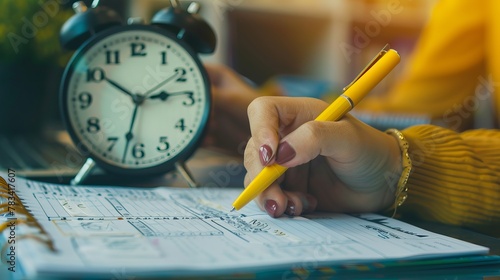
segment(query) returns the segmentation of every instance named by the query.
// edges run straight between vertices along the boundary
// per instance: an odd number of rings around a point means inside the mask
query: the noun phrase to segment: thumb
[[[282,139],[278,147],[275,162],[283,166],[291,168],[311,161],[319,156],[325,156],[328,167],[348,188],[366,191],[378,189],[387,185],[386,179],[384,176],[385,172],[397,170],[400,162],[393,159],[399,159],[399,150],[395,147],[393,138],[385,133],[365,124],[348,114],[338,121],[312,121],[305,123]]]
[[[360,156],[366,147],[363,124],[347,114],[343,119],[335,122],[331,121],[310,121],[303,124],[281,140],[276,153],[276,163],[288,167],[294,167],[308,162],[319,156],[323,156],[331,158],[339,162],[350,162]]]

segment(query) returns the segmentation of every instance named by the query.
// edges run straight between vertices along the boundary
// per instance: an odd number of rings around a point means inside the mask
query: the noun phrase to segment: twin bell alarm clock
[[[115,11],[100,5],[95,0],[89,8],[82,1],[74,3],[73,8],[76,13],[61,28],[60,41],[63,48],[75,51],[65,69],[60,88],[59,99],[63,122],[74,144],[87,160],[71,183],[78,184],[84,180],[94,167],[98,166],[104,170],[121,176],[136,175],[158,175],[177,169],[187,180],[190,185],[195,185],[184,163],[194,152],[199,145],[207,127],[211,106],[210,82],[198,55],[212,53],[215,48],[215,34],[209,25],[198,15],[199,5],[194,2],[184,11],[178,2],[171,0],[168,7],[156,13],[149,24],[144,24],[142,20],[130,19],[126,25]]]

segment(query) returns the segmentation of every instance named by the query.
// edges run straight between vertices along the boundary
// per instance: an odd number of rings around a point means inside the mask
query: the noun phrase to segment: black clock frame
[[[59,101],[63,123],[73,142],[84,158],[90,157],[96,162],[98,166],[110,172],[127,176],[146,175],[157,175],[169,172],[175,169],[175,164],[179,162],[183,163],[191,157],[200,145],[205,135],[208,128],[208,123],[211,113],[212,96],[210,83],[208,75],[198,55],[189,44],[177,38],[176,35],[160,27],[152,25],[127,25],[112,27],[100,32],[83,43],[74,53],[64,71],[59,91]],[[153,32],[167,37],[174,41],[187,51],[200,70],[202,76],[206,94],[206,101],[203,114],[201,117],[201,127],[182,151],[172,158],[155,166],[143,168],[129,168],[112,165],[93,154],[92,150],[87,147],[76,134],[70,122],[69,111],[67,104],[69,81],[75,70],[76,65],[85,53],[97,43],[109,36],[121,32],[131,31],[134,30]]]

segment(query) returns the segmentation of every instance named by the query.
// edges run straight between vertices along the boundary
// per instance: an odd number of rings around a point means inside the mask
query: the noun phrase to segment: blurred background
[[[278,76],[293,77],[321,82],[324,86],[334,89],[344,87],[387,42],[402,54],[402,63],[397,67],[402,68],[436,0],[217,0],[199,0],[201,7],[200,13],[216,31],[217,45],[215,54],[202,56],[203,61],[227,64],[258,85]],[[62,71],[72,52],[61,50],[58,39],[60,26],[73,14],[71,7],[74,1],[66,0],[0,0],[0,101],[3,107],[0,127],[1,131],[32,131],[40,128],[40,121],[51,121],[58,118],[57,92]],[[101,0],[99,4],[113,8],[124,17],[141,17],[147,22],[159,10],[170,5],[168,0]],[[399,71],[395,71],[376,89],[381,91],[397,77]],[[182,6],[186,6],[192,1],[180,1]],[[92,1],[84,1],[89,7]]]
[[[352,80],[377,53],[388,43],[403,56],[399,68],[403,68],[408,58],[436,0],[198,0],[201,15],[215,30],[217,40],[216,53],[200,56],[203,62],[227,64],[259,87],[277,83],[291,95],[305,95],[319,97],[326,93],[337,93]],[[68,136],[61,123],[58,101],[58,93],[63,71],[73,52],[61,48],[59,42],[59,32],[64,22],[74,15],[72,8],[74,0],[0,0],[0,169],[9,168],[25,171],[27,176],[73,176],[80,166],[73,158],[76,153]],[[170,0],[100,0],[98,6],[106,6],[118,12],[123,18],[140,17],[147,23],[157,11],[170,5]],[[397,78],[401,71],[395,70],[370,94],[383,91]],[[180,5],[185,8],[192,2],[181,0]],[[85,4],[90,7],[95,0],[84,0]]]
[[[403,60],[399,68],[404,64],[436,0],[254,0],[199,0],[202,7],[200,12],[216,31],[218,42],[216,53],[203,59],[226,64],[259,85],[276,76],[287,75],[327,82],[333,87],[344,87],[387,42],[402,55]],[[148,18],[168,0],[148,0],[146,1],[130,1],[130,15]],[[394,70],[392,76],[385,80],[385,84],[390,84],[398,72]],[[383,90],[383,84],[377,90]]]

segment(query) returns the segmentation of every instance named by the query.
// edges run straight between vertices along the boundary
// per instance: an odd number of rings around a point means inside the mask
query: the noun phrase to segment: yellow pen
[[[340,119],[356,105],[400,62],[400,56],[395,50],[391,49],[386,45],[378,54],[349,85],[343,89],[343,94],[327,107],[314,121],[336,121]],[[239,210],[256,197],[267,188],[288,169],[278,164],[273,164],[264,168],[244,190],[232,204],[233,207],[231,211]]]

